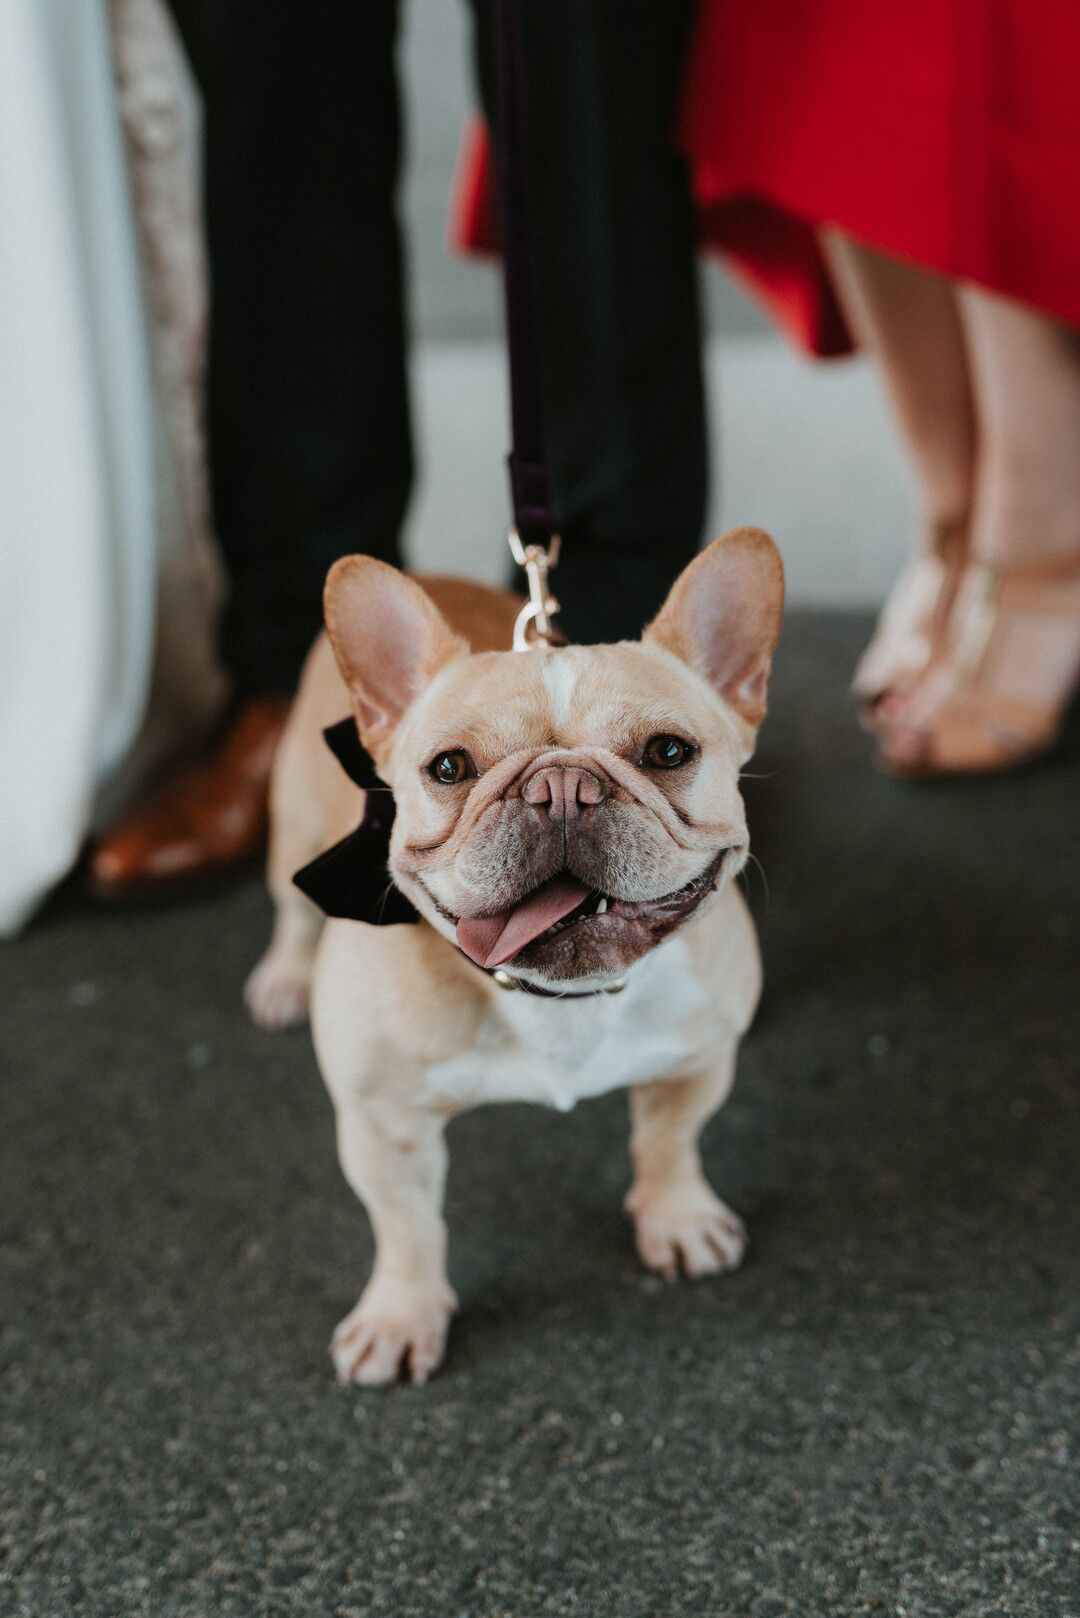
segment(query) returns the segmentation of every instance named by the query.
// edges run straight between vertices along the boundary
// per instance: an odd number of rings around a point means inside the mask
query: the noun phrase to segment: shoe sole
[[[97,902],[118,907],[151,908],[189,898],[198,898],[224,890],[263,869],[264,855],[259,853],[206,870],[163,879],[125,884],[113,884],[96,879],[88,870],[83,881],[83,891]]]

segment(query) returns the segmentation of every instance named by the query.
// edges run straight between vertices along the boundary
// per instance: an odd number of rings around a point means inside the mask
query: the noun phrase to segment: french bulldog
[[[738,1044],[755,1011],[762,977],[754,927],[735,879],[749,855],[739,780],[765,713],[767,681],[782,614],[783,570],[776,546],[762,530],[741,527],[712,543],[685,569],[639,642],[508,651],[518,601],[508,594],[457,580],[409,577],[367,556],[346,557],[330,570],[325,595],[326,634],[313,646],[273,773],[269,883],[277,911],[271,944],[244,991],[256,1022],[279,1027],[310,1014],[318,1062],[335,1106],[340,1166],[370,1215],[377,1250],[371,1279],[332,1337],[332,1357],[343,1383],[386,1384],[404,1374],[421,1384],[440,1366],[456,1299],[447,1276],[447,1235],[442,1212],[448,1120],[465,1109],[503,1099],[572,1108],[578,1100],[624,1086],[630,1090],[632,1182],[626,1201],[642,1262],[665,1277],[710,1275],[736,1267],[747,1243],[742,1223],[706,1182],[697,1145],[700,1130],[731,1090]],[[326,920],[292,883],[293,872],[356,824],[361,796],[325,748],[320,731],[351,712],[365,751],[396,802],[387,878],[415,909],[415,925]]]

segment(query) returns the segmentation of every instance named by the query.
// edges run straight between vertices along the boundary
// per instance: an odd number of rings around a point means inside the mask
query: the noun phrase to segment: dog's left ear
[[[359,730],[366,747],[373,753],[380,749],[414,699],[444,665],[469,651],[467,642],[453,632],[432,600],[415,580],[374,558],[357,555],[339,559],[330,570],[323,595],[326,627],[343,678],[349,689]]]
[[[758,528],[740,527],[715,540],[690,563],[675,582],[662,609],[642,637],[666,648],[704,676],[748,725],[756,728],[765,717],[767,688],[772,656],[780,631],[784,593],[783,566],[778,549],[768,534]]]

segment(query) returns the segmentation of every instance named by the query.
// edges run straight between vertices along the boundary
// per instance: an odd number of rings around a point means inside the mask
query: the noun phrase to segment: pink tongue
[[[490,915],[459,919],[456,931],[458,946],[475,962],[483,968],[497,967],[511,958],[554,923],[562,919],[583,902],[591,890],[569,877],[559,877],[546,884],[515,907]]]

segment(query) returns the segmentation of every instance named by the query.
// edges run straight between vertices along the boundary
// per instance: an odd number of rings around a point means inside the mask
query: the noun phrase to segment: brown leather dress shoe
[[[268,791],[272,761],[291,705],[287,697],[251,700],[239,709],[228,729],[205,756],[170,773],[91,852],[88,885],[97,897],[112,899],[161,897],[191,889],[259,855],[265,848],[268,824]]]

